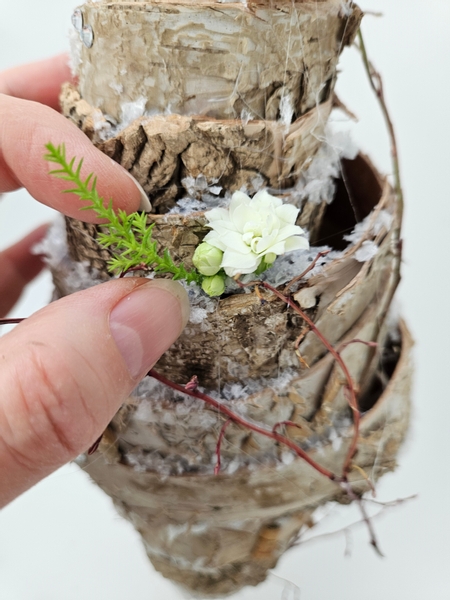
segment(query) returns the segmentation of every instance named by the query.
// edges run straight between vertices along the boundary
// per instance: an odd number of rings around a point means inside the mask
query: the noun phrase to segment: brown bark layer
[[[112,138],[102,142],[96,133],[106,122],[105,116],[85,101],[73,86],[66,84],[61,95],[62,112],[82,129],[100,149],[129,171],[139,181],[151,200],[154,212],[165,213],[174,206],[176,200],[186,193],[182,183],[183,178],[203,175],[209,183],[221,185],[223,189],[232,192],[245,187],[251,195],[256,191],[254,181],[278,189],[292,187],[306,168],[319,147],[324,134],[324,128],[331,109],[331,101],[326,102],[311,110],[288,126],[276,121],[253,120],[246,123],[241,120],[221,120],[177,115],[146,117],[138,118],[129,126]],[[317,211],[310,210],[311,221],[304,224],[312,229]]]

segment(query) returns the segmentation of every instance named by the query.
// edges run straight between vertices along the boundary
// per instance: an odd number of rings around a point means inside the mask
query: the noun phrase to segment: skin
[[[132,277],[105,283],[54,302],[36,313],[0,339],[0,507],[88,448],[95,441],[138,382],[179,335],[187,322],[189,307],[185,292],[179,284],[165,280],[150,282]],[[67,215],[90,222],[96,222],[95,214],[80,210],[82,204],[75,195],[61,193],[66,184],[48,175],[49,165],[43,159],[45,143],[66,144],[67,156],[84,157],[83,177],[92,171],[97,174],[99,195],[113,199],[113,206],[131,212],[139,209],[140,192],[122,168],[95,148],[79,130],[57,112],[59,90],[62,83],[71,79],[66,56],[62,55],[44,61],[11,69],[0,74],[0,194],[24,187],[37,200]],[[31,249],[45,234],[47,227],[41,226],[14,245],[0,253],[0,317],[4,317],[16,302],[24,288],[44,267],[41,258],[32,254]]]

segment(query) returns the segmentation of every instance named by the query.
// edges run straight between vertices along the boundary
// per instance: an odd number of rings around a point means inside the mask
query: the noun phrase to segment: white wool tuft
[[[132,102],[128,102],[122,103],[121,108],[121,119],[120,128],[123,129],[129,125],[135,120],[143,116],[145,112],[146,102],[147,104],[147,99],[143,96]]]
[[[280,122],[287,127],[292,123],[293,113],[294,115],[294,109],[292,103],[291,94],[285,94],[281,96],[279,108],[280,118]]]
[[[375,221],[372,224],[373,211],[362,221],[356,224],[353,230],[350,234],[344,236],[345,240],[355,244],[361,240],[365,235],[378,235],[383,228],[389,230],[392,224],[393,217],[387,210],[381,210],[378,215]]]
[[[193,212],[203,211],[228,204],[228,193],[224,199],[219,196],[222,190],[222,186],[216,185],[218,180],[213,178],[208,180],[204,175],[201,174],[196,177],[189,176],[181,180],[182,185],[187,192],[188,196],[178,200],[176,204],[169,212],[169,214],[187,214]]]
[[[255,118],[252,112],[247,108],[243,108],[240,116],[242,123],[244,126],[248,124],[249,121]]]
[[[304,172],[293,190],[292,196],[299,204],[306,199],[312,203],[319,204],[323,201],[329,203],[333,200],[335,189],[335,184],[334,180],[339,177],[341,172],[340,163],[341,158],[354,159],[358,152],[357,148],[348,132],[334,132],[328,126],[325,132],[325,139],[322,145],[317,152],[308,169]]]
[[[58,216],[49,228],[45,237],[37,244],[33,247],[32,252],[35,254],[42,254],[46,263],[51,268],[59,269],[63,268],[65,275],[64,283],[69,294],[92,287],[102,282],[96,269],[90,269],[88,262],[75,262],[68,256],[67,238],[65,226],[65,222],[63,216]]]
[[[354,256],[357,261],[361,262],[365,262],[370,260],[377,254],[378,250],[378,245],[374,241],[370,240],[365,240],[362,244],[360,248],[355,252]]]
[[[340,13],[342,17],[349,17],[352,15],[353,9],[354,8],[352,0],[346,0],[342,2],[340,10]]]

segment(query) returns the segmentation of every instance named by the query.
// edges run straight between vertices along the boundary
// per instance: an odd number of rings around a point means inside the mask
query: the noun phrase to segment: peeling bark
[[[61,100],[63,113],[82,129],[98,147],[132,173],[147,193],[156,213],[166,213],[185,191],[181,182],[184,177],[204,175],[208,182],[216,183],[231,192],[245,187],[251,194],[256,191],[253,181],[257,175],[263,178],[265,185],[280,189],[292,186],[307,166],[320,145],[332,104],[330,100],[311,110],[288,126],[276,121],[252,121],[208,119],[201,116],[159,115],[137,119],[128,127],[114,137],[104,141],[99,140],[97,132],[105,130],[106,118],[98,109],[88,105],[73,86],[66,84],[63,89]]]
[[[272,120],[279,118],[281,98],[288,98],[295,116],[300,116],[328,98],[334,86],[338,56],[344,45],[351,43],[357,30],[362,13],[356,6],[348,17],[343,14],[340,1],[332,0],[317,2],[295,2],[280,0],[273,2],[228,3],[207,1],[193,2],[87,2],[82,8],[84,22],[93,28],[94,42],[91,48],[82,47],[79,70],[81,96],[88,102],[117,121],[122,118],[123,103],[143,98],[147,109],[156,113],[170,112],[183,115],[198,115],[227,119],[240,117],[243,110],[249,111],[254,118]]]

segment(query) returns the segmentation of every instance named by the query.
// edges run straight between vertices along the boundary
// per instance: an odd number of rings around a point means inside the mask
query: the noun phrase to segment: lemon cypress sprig
[[[93,210],[97,216],[106,222],[101,225],[102,230],[98,235],[97,240],[104,248],[112,248],[114,255],[108,262],[108,268],[111,272],[122,273],[141,265],[162,274],[171,274],[174,279],[184,279],[189,283],[194,281],[201,284],[202,276],[195,270],[187,270],[183,264],[176,265],[173,261],[168,250],[164,249],[162,257],[157,253],[157,242],[151,237],[154,224],[147,226],[147,217],[145,213],[133,213],[128,215],[122,210],[114,211],[111,200],[106,204],[97,191],[97,178],[91,173],[83,181],[81,174],[83,159],[79,160],[77,165],[75,156],[68,162],[64,143],[58,146],[49,143],[45,145],[48,153],[43,156],[48,162],[56,164],[60,167],[49,172],[56,177],[70,182],[74,186],[63,193],[75,193],[82,201],[89,202],[81,210]]]

